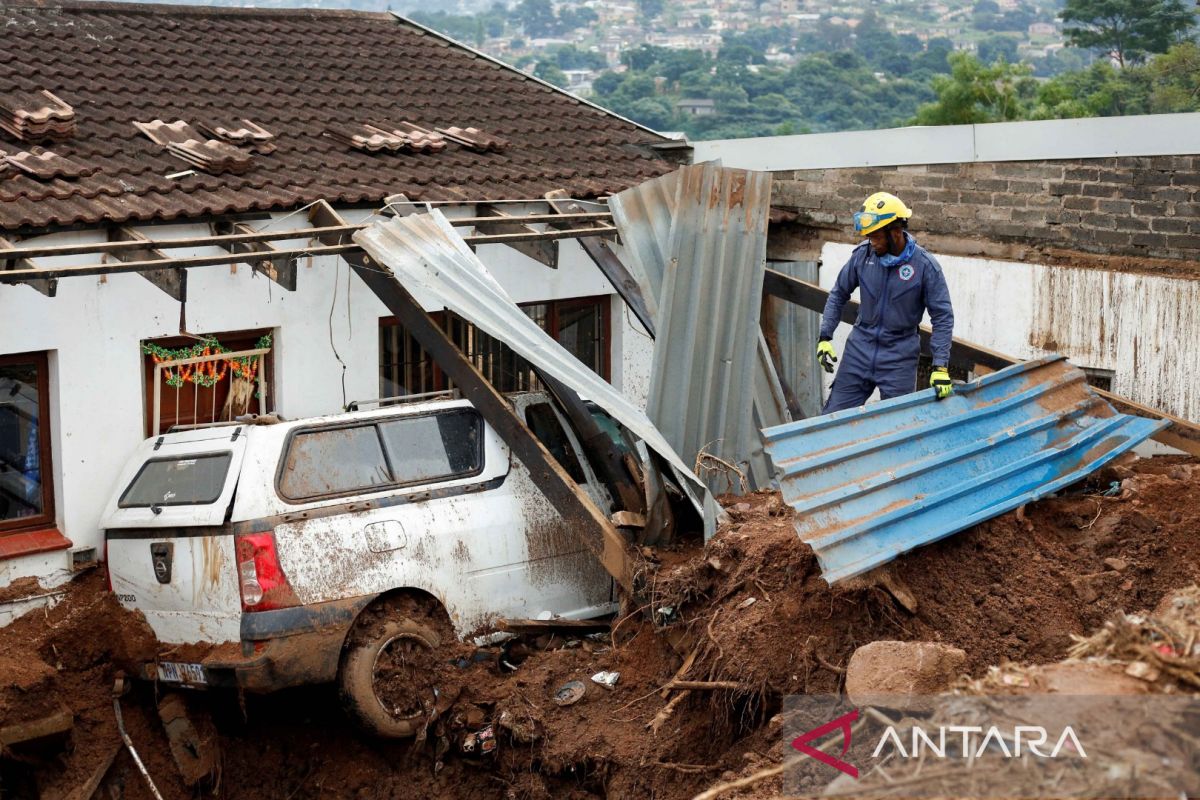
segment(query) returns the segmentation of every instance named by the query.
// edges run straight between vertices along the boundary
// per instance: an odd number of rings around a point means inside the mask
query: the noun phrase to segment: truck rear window
[[[373,491],[389,487],[439,482],[477,474],[483,468],[482,419],[472,408],[432,414],[373,420],[357,424],[297,431],[289,440],[278,482],[278,493],[288,500],[299,501]]]
[[[120,508],[185,505],[206,505],[215,502],[221,495],[233,454],[225,452],[182,457],[171,457],[151,459],[143,465],[118,502]]]

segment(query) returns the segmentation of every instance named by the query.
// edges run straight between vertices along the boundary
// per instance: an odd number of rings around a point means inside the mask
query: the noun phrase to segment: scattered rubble
[[[617,618],[608,634],[525,634],[482,661],[468,647],[454,665],[456,701],[415,742],[374,740],[350,725],[331,687],[309,687],[262,697],[215,691],[182,695],[193,730],[167,735],[182,728],[180,703],[165,686],[139,683],[121,701],[127,730],[163,798],[311,798],[464,797],[488,798],[693,797],[711,787],[776,771],[719,797],[770,797],[779,792],[784,751],[779,716],[786,694],[858,692],[860,659],[936,654],[936,679],[962,672],[958,690],[979,692],[1087,689],[1100,692],[1196,691],[1200,661],[1195,651],[1200,590],[1178,591],[1200,581],[1200,473],[1190,459],[1160,458],[1133,463],[1115,496],[1098,482],[1025,508],[1023,523],[1014,512],[894,561],[889,576],[831,589],[791,527],[791,510],[772,492],[755,493],[726,503],[729,520],[706,546],[682,544],[657,553],[662,563],[646,587],[664,625],[656,630],[643,612]],[[5,748],[0,770],[6,797],[73,798],[93,784],[109,792],[100,796],[145,800],[152,796],[118,737],[111,692],[119,671],[159,651],[140,616],[120,610],[98,570],[75,581],[57,606],[25,615],[0,632],[0,729],[68,710],[73,730]],[[184,773],[176,742],[202,740],[214,763]],[[602,671],[621,675],[610,691],[591,682]],[[830,777],[813,769],[814,793]],[[1075,585],[1085,585],[1095,597],[1078,598]],[[888,583],[911,595],[900,602]]]

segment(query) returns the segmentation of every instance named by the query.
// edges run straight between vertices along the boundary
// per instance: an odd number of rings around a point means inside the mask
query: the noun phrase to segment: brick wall
[[[1029,162],[966,163],[919,166],[830,169],[775,173],[773,205],[798,212],[798,224],[847,231],[852,226],[852,216],[866,196],[881,189],[899,195],[914,211],[914,231],[1108,255],[1200,261],[1200,156],[1156,156]]]

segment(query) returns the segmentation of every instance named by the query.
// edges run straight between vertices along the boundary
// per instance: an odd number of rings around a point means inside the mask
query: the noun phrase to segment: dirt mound
[[[965,650],[967,678],[985,681],[996,664],[1056,662],[1120,612],[1147,616],[1170,591],[1200,581],[1200,467],[1186,459],[1154,459],[1109,471],[1069,495],[1031,506],[901,557],[884,574],[832,588],[821,579],[818,562],[792,531],[791,510],[770,492],[727,500],[730,520],[710,543],[679,546],[659,554],[662,564],[649,583],[651,606],[615,620],[611,636],[531,639],[507,646],[485,662],[463,661],[457,699],[418,743],[373,740],[347,720],[331,687],[312,687],[260,698],[217,692],[189,696],[189,705],[209,715],[220,742],[220,777],[203,794],[218,798],[498,798],[691,797],[713,784],[779,765],[785,756],[779,719],[783,695],[840,691],[850,654],[861,644],[881,640],[941,642]],[[125,661],[153,657],[157,647],[140,617],[121,610],[96,573],[75,582],[63,603],[22,617],[0,633],[0,715],[65,703],[76,717],[75,731],[53,751],[5,759],[6,787],[37,787],[13,797],[65,797],[118,749],[111,693],[113,675]],[[143,683],[121,701],[130,735],[167,800],[194,797],[173,762],[157,711],[157,687]],[[128,754],[121,751],[108,778],[120,798],[150,797]],[[1162,641],[1115,629],[1106,647],[1158,647]],[[778,776],[724,797],[772,796],[780,787]],[[561,706],[554,698],[572,680],[586,687],[579,701]],[[591,680],[601,670],[621,674],[611,690]],[[691,681],[684,689],[668,690],[672,680]],[[1182,600],[1177,615],[1195,612]]]

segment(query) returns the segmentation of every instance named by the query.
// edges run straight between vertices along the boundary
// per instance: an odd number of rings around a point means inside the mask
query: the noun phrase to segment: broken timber
[[[297,278],[297,256],[276,249],[265,241],[247,241],[219,244],[231,253],[251,256],[243,261],[251,266],[254,271],[265,275],[288,291],[295,291]],[[244,223],[238,222],[229,223],[219,222],[214,224],[214,230],[219,236],[228,235],[246,235],[258,233],[255,229]]]
[[[652,338],[655,338],[655,325],[647,307],[639,285],[625,266],[613,251],[606,240],[597,238],[579,238],[580,245],[609,281]],[[562,190],[555,190],[545,195],[550,207],[567,219],[578,216],[583,208]]]
[[[1094,387],[1094,391],[1114,406],[1119,411],[1137,416],[1169,420],[1171,426],[1151,436],[1158,442],[1200,457],[1200,425],[1135,402]],[[819,313],[823,311],[829,292],[815,285],[767,268],[764,280],[765,293],[791,302]],[[1020,360],[968,341],[955,337],[952,341],[950,365],[966,371],[975,371],[977,367],[998,370],[1020,363]],[[859,304],[848,300],[842,311],[842,321],[852,325],[857,319]],[[922,325],[920,331],[922,345],[927,348],[931,334],[930,327]]]
[[[112,256],[118,261],[124,262],[154,260],[170,261],[170,257],[153,247],[153,242],[136,230],[127,226],[119,226],[109,231],[110,241],[145,243],[136,249],[122,249],[113,251]],[[185,302],[187,298],[187,274],[184,268],[141,272],[142,277],[163,291],[176,301]]]
[[[49,297],[55,297],[57,290],[57,278],[44,278],[32,277],[19,281],[12,281],[22,283]],[[35,272],[39,270],[25,257],[10,257],[0,260],[0,272],[25,271]],[[11,249],[15,246],[0,236],[0,248]]]
[[[481,205],[482,216],[475,222],[475,230],[481,234],[488,235],[519,233],[539,233],[527,224],[525,220],[507,213],[499,205]],[[557,269],[559,262],[559,242],[555,240],[534,239],[536,240],[510,242],[507,246],[552,269]],[[493,217],[498,221],[494,222],[485,220]]]
[[[488,422],[528,470],[531,478],[559,513],[572,531],[620,586],[636,600],[641,594],[637,585],[637,564],[622,534],[558,463],[500,394],[426,313],[390,270],[357,248],[343,256],[355,272],[405,328]],[[342,220],[331,207],[322,203],[312,209],[313,219],[323,225]],[[339,236],[322,243],[340,246]]]

